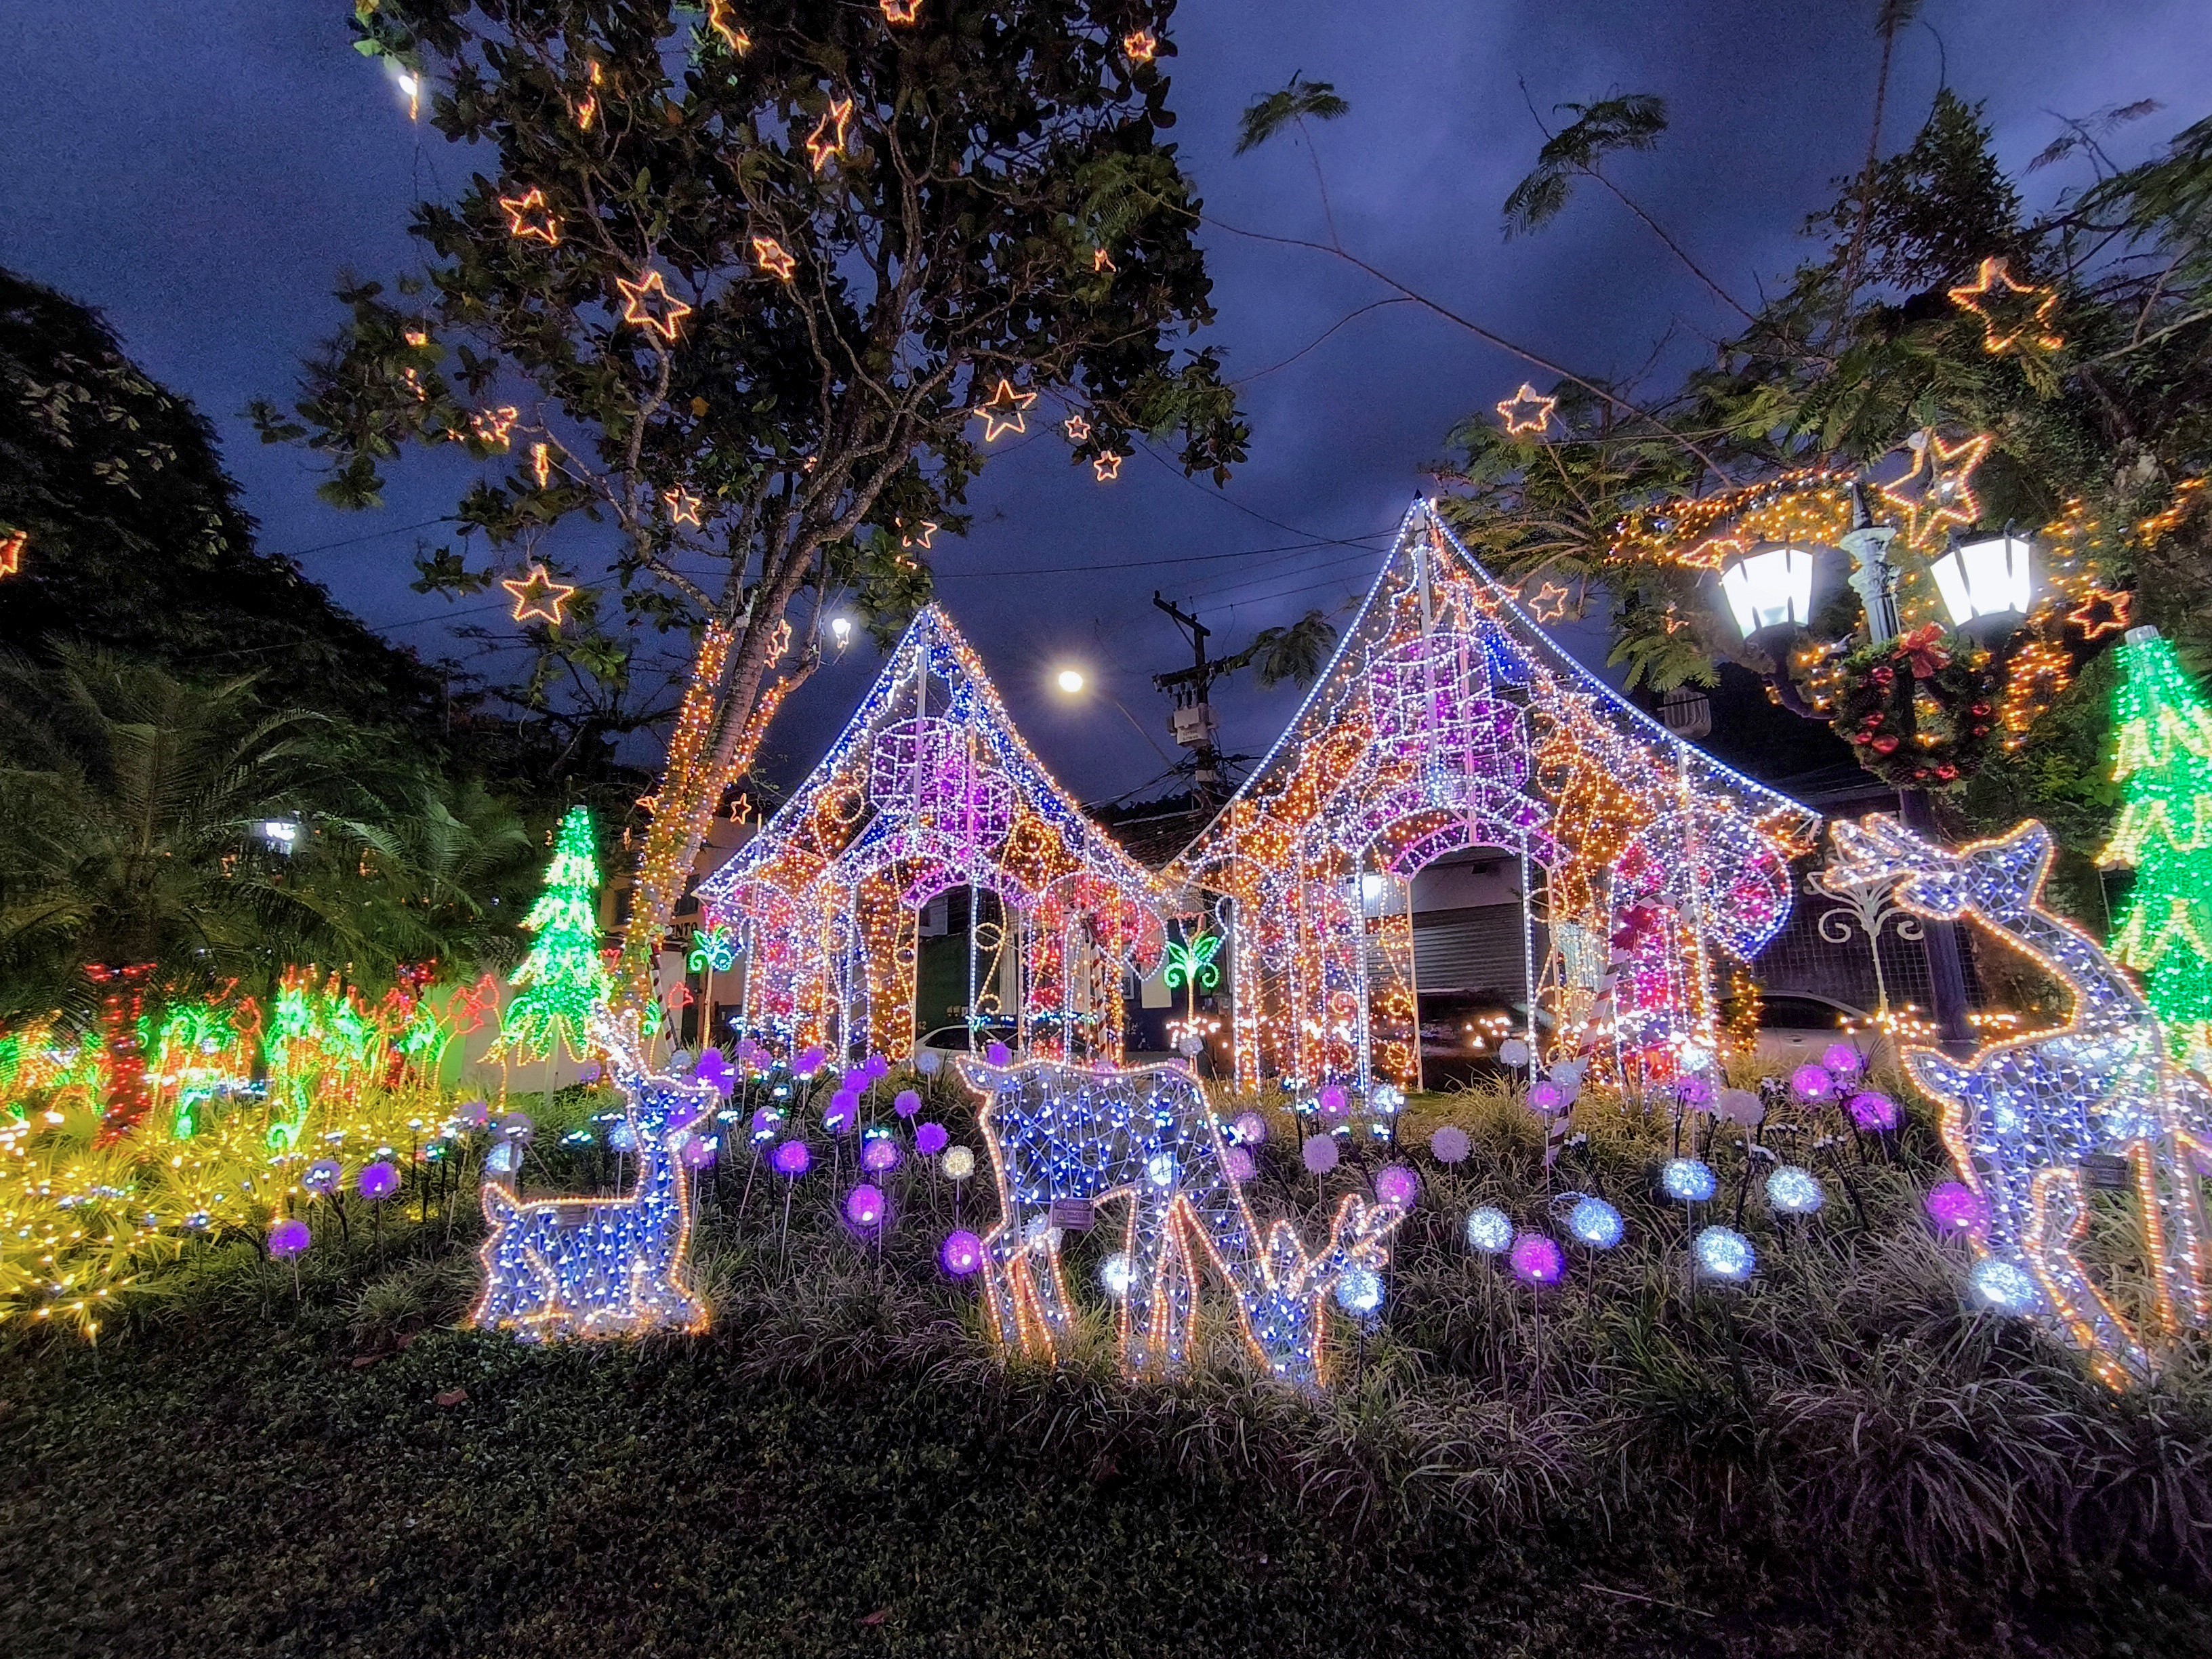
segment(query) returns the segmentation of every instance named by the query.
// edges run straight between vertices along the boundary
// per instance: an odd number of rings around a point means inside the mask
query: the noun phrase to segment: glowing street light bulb
[[[1072,668],[1060,670],[1056,677],[1056,684],[1061,692],[1071,696],[1079,694],[1084,690],[1086,684],[1085,677],[1080,671]]]
[[[851,620],[843,615],[832,618],[829,628],[838,647],[842,649],[849,642],[853,626]]]

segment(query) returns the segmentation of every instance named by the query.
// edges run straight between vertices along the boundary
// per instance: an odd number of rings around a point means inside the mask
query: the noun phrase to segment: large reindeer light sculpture
[[[2160,1321],[2168,1330],[2207,1325],[2206,1221],[2200,1176],[2212,1169],[2212,1093],[2172,1061],[2160,1025],[2130,980],[2087,934],[2040,903],[2054,848],[2047,829],[2030,820],[2004,836],[1948,852],[1926,844],[1890,817],[1835,826],[1836,869],[1844,882],[1896,881],[1899,902],[1923,918],[1971,920],[2029,956],[2067,987],[2074,1004],[2066,1026],[1989,1044],[1962,1062],[1926,1048],[1906,1050],[1904,1061],[1918,1085],[1941,1104],[1942,1135],[1963,1179],[1980,1201],[1970,1233],[1978,1258],[1972,1285],[1989,1304],[2018,1314],[2048,1312],[2114,1388],[2148,1375],[2151,1362],[2142,1336],[2090,1279],[2075,1249],[2089,1223],[2088,1160],[2102,1157],[2127,1160],[2153,1271]]]
[[[1343,1280],[1356,1304],[1378,1304],[1391,1235],[1405,1217],[1402,1206],[1347,1195],[1334,1212],[1326,1246],[1310,1255],[1288,1220],[1278,1220],[1263,1237],[1229,1161],[1218,1126],[1194,1075],[1180,1063],[1133,1068],[1092,1067],[1037,1060],[1001,1068],[964,1058],[957,1062],[964,1081],[985,1099],[977,1114],[994,1169],[1001,1218],[984,1241],[986,1296],[1000,1340],[1037,1358],[1056,1358],[1069,1328],[1070,1304],[1054,1206],[1124,1204],[1119,1336],[1123,1370],[1132,1376],[1166,1376],[1186,1365],[1199,1265],[1206,1263],[1234,1291],[1245,1336],[1274,1377],[1310,1391],[1324,1382],[1325,1297]]]

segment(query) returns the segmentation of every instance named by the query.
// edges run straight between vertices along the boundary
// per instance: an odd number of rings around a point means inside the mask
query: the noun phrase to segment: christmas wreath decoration
[[[2006,665],[1980,646],[1931,623],[1881,644],[1862,647],[1844,658],[1832,714],[1832,728],[1853,744],[1863,767],[1897,787],[1943,788],[1973,775],[2001,735],[2000,697]]]

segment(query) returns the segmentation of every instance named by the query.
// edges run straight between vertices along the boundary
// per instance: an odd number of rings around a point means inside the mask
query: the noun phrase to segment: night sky
[[[1590,375],[1634,372],[1670,330],[1676,364],[1729,331],[1729,317],[1617,204],[1591,190],[1540,236],[1504,243],[1498,207],[1540,143],[1519,83],[1540,108],[1631,90],[1662,94],[1674,122],[1659,153],[1617,163],[1616,177],[1741,298],[1802,257],[1798,226],[1863,160],[1878,51],[1872,0],[1580,0],[1579,3],[1189,0],[1173,27],[1175,134],[1214,218],[1283,235],[1324,234],[1312,160],[1295,142],[1232,156],[1238,112],[1297,71],[1336,83],[1353,112],[1314,134],[1346,246],[1450,306]],[[339,319],[329,291],[342,268],[384,277],[413,268],[410,203],[465,176],[463,161],[429,126],[410,127],[387,78],[350,49],[341,0],[9,0],[0,7],[0,262],[101,308],[140,364],[214,419],[267,550],[285,554],[392,638],[441,653],[454,605],[408,591],[413,543],[454,500],[447,464],[417,454],[401,465],[380,514],[345,515],[317,502],[308,455],[258,445],[241,412],[257,394],[288,401],[298,362]],[[1084,797],[1115,796],[1163,769],[1152,747],[1109,702],[1072,706],[1047,688],[1048,670],[1078,662],[1167,744],[1149,674],[1187,660],[1152,592],[1200,606],[1228,650],[1260,628],[1353,599],[1456,420],[1509,394],[1529,370],[1504,354],[1407,305],[1376,309],[1315,340],[1382,291],[1328,256],[1265,246],[1211,226],[1206,233],[1230,374],[1241,378],[1255,430],[1252,460],[1222,492],[1140,453],[1114,486],[1097,485],[1051,432],[1003,451],[971,497],[978,522],[964,543],[938,540],[939,596],[984,656],[1040,754]],[[2112,141],[2116,160],[2136,161],[2206,112],[2212,49],[2203,0],[1936,0],[1901,41],[1886,145],[1907,143],[1940,83],[1987,102],[2006,163],[2017,167],[2055,136],[2057,119],[2149,96],[2166,106]],[[864,643],[793,699],[772,743],[801,769],[841,724],[878,660]],[[1290,689],[1220,697],[1229,747],[1263,750],[1295,705]],[[2028,180],[2033,205],[2082,176],[2058,167]]]

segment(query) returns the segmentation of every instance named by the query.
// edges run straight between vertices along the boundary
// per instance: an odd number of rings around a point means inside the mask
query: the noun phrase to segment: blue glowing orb
[[[1600,1198],[1584,1197],[1574,1205],[1568,1219],[1569,1230],[1578,1242],[1597,1250],[1611,1249],[1621,1242],[1625,1230],[1623,1218],[1616,1208]]]
[[[1361,1317],[1371,1316],[1380,1309],[1383,1299],[1383,1284],[1380,1274],[1371,1268],[1356,1266],[1345,1269],[1334,1288],[1337,1302],[1347,1312]]]
[[[1808,1170],[1798,1165],[1783,1165],[1773,1171],[1765,1185],[1769,1203],[1777,1213],[1793,1216],[1806,1216],[1817,1212],[1825,1203],[1825,1194],[1817,1178]]]
[[[1717,1179],[1711,1166],[1696,1158],[1676,1158],[1664,1166],[1662,1175],[1662,1185],[1668,1196],[1683,1203],[1704,1202],[1711,1199],[1717,1188]]]
[[[1750,1241],[1740,1233],[1724,1226],[1712,1225],[1698,1233],[1692,1246],[1699,1268],[1711,1278],[1738,1282],[1748,1278],[1756,1267],[1756,1252]]]
[[[1466,1224],[1466,1236],[1470,1247],[1489,1255],[1502,1255],[1511,1247],[1516,1229],[1504,1211],[1490,1206],[1481,1206],[1470,1212]]]
[[[2009,1262],[1992,1260],[1979,1262],[1970,1273],[1970,1283],[1977,1297],[1990,1308],[2009,1315],[2026,1315],[2037,1310],[2042,1299],[2034,1279],[2023,1269]]]

